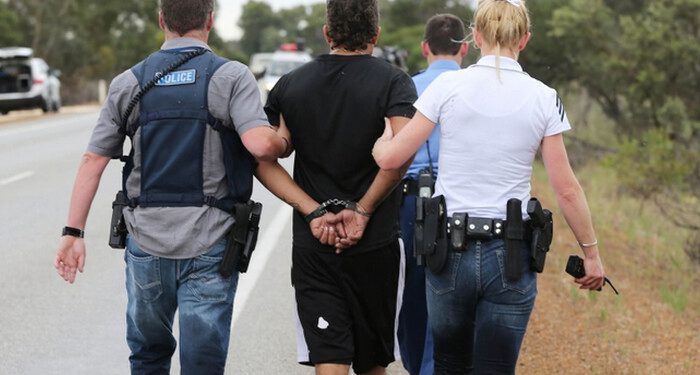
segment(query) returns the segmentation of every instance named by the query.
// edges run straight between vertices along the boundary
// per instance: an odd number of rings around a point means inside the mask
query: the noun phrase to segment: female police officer
[[[414,105],[419,111],[408,125],[394,138],[389,127],[376,144],[373,153],[378,165],[384,169],[398,168],[426,141],[436,123],[440,122],[441,144],[436,194],[445,196],[448,214],[466,213],[471,217],[506,219],[506,201],[513,197],[526,202],[530,197],[530,182],[534,157],[540,145],[545,166],[562,212],[584,252],[586,276],[575,281],[584,289],[596,290],[604,284],[604,273],[590,214],[584,194],[569,164],[562,135],[570,126],[557,92],[524,73],[517,60],[520,51],[524,49],[530,39],[528,11],[523,0],[481,0],[474,14],[474,41],[482,56],[476,64],[456,72],[447,72],[436,79]],[[525,261],[521,262],[522,277],[513,282],[504,271],[505,248],[503,239],[468,240],[465,252],[448,252],[447,262],[440,274],[428,272],[427,302],[435,345],[435,374],[490,373],[513,373],[522,341],[536,295],[536,277]],[[523,260],[527,256],[523,248]]]

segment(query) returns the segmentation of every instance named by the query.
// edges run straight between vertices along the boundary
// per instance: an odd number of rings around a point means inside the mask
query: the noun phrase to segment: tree
[[[700,0],[674,0],[634,1],[573,0],[552,13],[549,42],[560,47],[557,56],[546,57],[552,61],[562,59],[570,71],[566,77],[584,88],[615,123],[621,144],[620,152],[610,157],[609,163],[619,174],[619,181],[628,192],[655,203],[679,226],[696,231],[687,249],[700,252],[700,150],[700,43]]]
[[[15,46],[24,44],[24,37],[19,30],[19,21],[16,13],[4,2],[0,2],[0,46]]]
[[[243,7],[242,14],[238,23],[244,32],[240,42],[241,47],[246,54],[251,54],[265,51],[263,44],[267,29],[267,36],[271,35],[269,30],[275,30],[278,23],[278,18],[275,14],[270,5],[265,2],[252,0],[247,2]]]

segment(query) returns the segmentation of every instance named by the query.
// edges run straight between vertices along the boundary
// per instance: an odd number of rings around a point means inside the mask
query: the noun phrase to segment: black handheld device
[[[576,255],[570,255],[568,259],[565,271],[570,275],[577,279],[585,276],[586,274],[584,264],[584,260]],[[606,276],[604,279],[604,286],[606,282],[612,288],[616,295],[620,295],[618,291]],[[602,288],[599,288],[598,291],[602,291]]]

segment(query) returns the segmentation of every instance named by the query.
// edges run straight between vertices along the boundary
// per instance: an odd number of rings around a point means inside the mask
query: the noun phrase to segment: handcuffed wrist
[[[367,210],[358,202],[352,202],[350,203],[354,203],[354,207],[351,209],[355,212],[363,216],[368,217],[368,218],[372,216],[372,212],[371,212]]]
[[[371,217],[372,213],[366,210],[357,202],[347,200],[335,199],[329,199],[317,207],[314,211],[309,214],[305,216],[305,220],[308,224],[313,220],[324,215],[330,211],[336,213],[344,209],[348,209],[361,215],[367,217]]]
[[[320,205],[313,211],[304,217],[306,223],[309,223],[315,219],[320,217],[324,215],[328,212],[326,209],[327,206],[325,202]]]

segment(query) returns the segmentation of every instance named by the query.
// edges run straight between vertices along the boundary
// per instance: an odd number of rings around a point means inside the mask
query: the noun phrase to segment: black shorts
[[[299,321],[304,335],[298,338],[299,363],[310,365],[329,363],[338,364],[351,364],[355,373],[365,373],[378,366],[387,367],[394,359],[395,320],[397,312],[397,293],[400,263],[400,247],[398,241],[372,251],[343,256],[294,246],[293,252],[292,281],[295,291]]]

